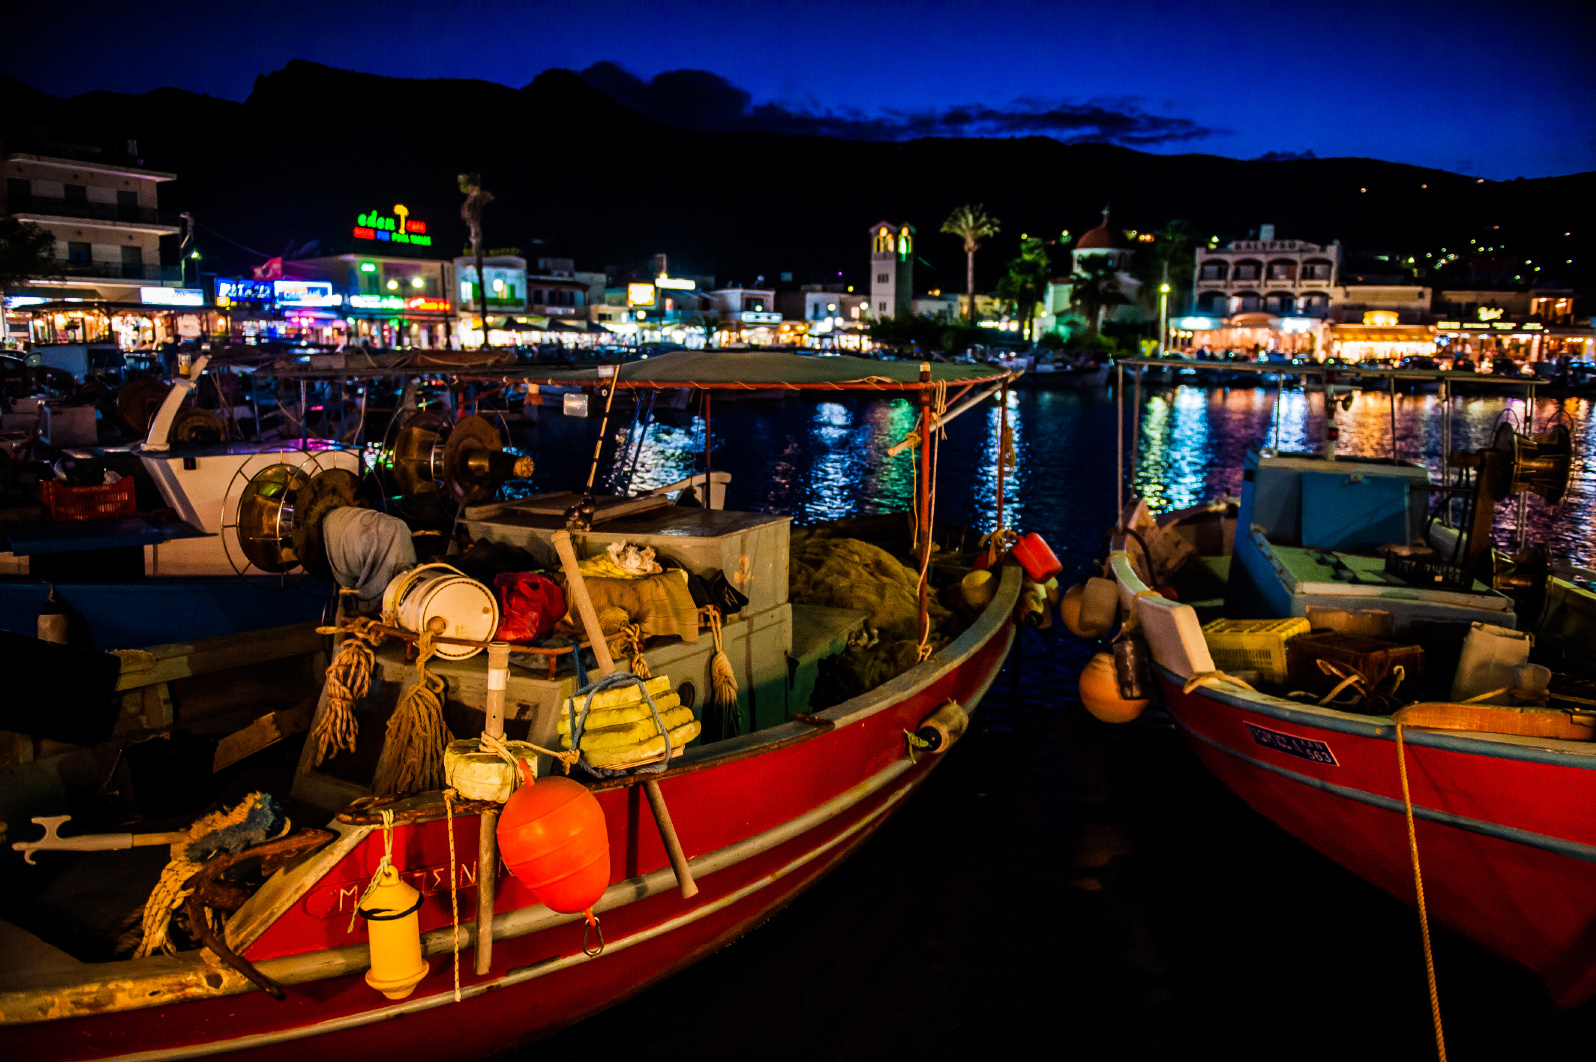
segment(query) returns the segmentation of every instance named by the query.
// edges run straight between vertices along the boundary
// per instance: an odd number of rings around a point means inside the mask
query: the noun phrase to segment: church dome
[[[1109,227],[1107,211],[1105,209],[1103,222],[1098,226],[1084,233],[1075,246],[1074,250],[1115,250],[1124,249],[1124,245],[1116,232]]]

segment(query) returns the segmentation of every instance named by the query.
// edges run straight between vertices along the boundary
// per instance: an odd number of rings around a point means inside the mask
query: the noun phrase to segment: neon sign
[[[349,296],[349,304],[351,308],[363,310],[402,310],[406,308],[406,299],[399,296],[369,295],[356,294]]]
[[[275,302],[283,306],[312,307],[341,305],[342,298],[334,292],[331,282],[311,281],[278,280],[271,283]]]
[[[410,218],[408,208],[401,204],[393,206],[393,217],[385,216],[373,211],[358,215],[353,232],[355,238],[397,243],[404,243],[422,246],[431,246],[431,240],[425,222]]]

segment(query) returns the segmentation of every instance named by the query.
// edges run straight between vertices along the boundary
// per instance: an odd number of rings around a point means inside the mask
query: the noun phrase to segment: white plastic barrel
[[[489,588],[446,564],[432,563],[412,568],[395,576],[384,590],[383,611],[385,622],[418,633],[426,630],[433,619],[441,617],[445,622],[444,636],[486,642],[492,638],[499,624],[499,612],[496,599]],[[482,651],[480,647],[439,643],[436,648],[437,657],[450,660],[467,659]]]

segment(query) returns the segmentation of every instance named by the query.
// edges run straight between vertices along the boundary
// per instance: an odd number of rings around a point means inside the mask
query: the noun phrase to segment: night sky
[[[123,3],[29,3],[9,12],[4,72],[44,91],[64,96],[97,89],[137,93],[168,85],[241,101],[257,76],[297,58],[378,74],[418,77],[476,77],[519,87],[550,66],[583,71],[590,82],[671,125],[712,129],[753,128],[882,140],[931,135],[1051,135],[1067,141],[1104,141],[1161,153],[1197,151],[1242,158],[1299,153],[1372,156],[1504,180],[1596,170],[1596,3],[1359,2],[1313,3],[1018,3],[714,2],[683,4],[591,0],[584,3],[303,2],[127,4]]]

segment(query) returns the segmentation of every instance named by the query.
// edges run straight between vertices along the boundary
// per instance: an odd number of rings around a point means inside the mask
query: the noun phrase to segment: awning
[[[775,350],[714,350],[710,351],[674,351],[649,358],[619,363],[619,386],[629,389],[664,389],[685,388],[726,389],[919,390],[919,360],[872,359],[842,356],[814,356]],[[611,362],[583,368],[556,368],[551,366],[496,364],[480,351],[414,352],[403,363],[361,371],[353,366],[335,371],[297,366],[277,368],[264,375],[288,378],[404,375],[417,369],[444,370],[458,377],[577,386],[603,386],[617,367]],[[931,383],[968,384],[999,381],[1010,373],[996,366],[930,363]]]

